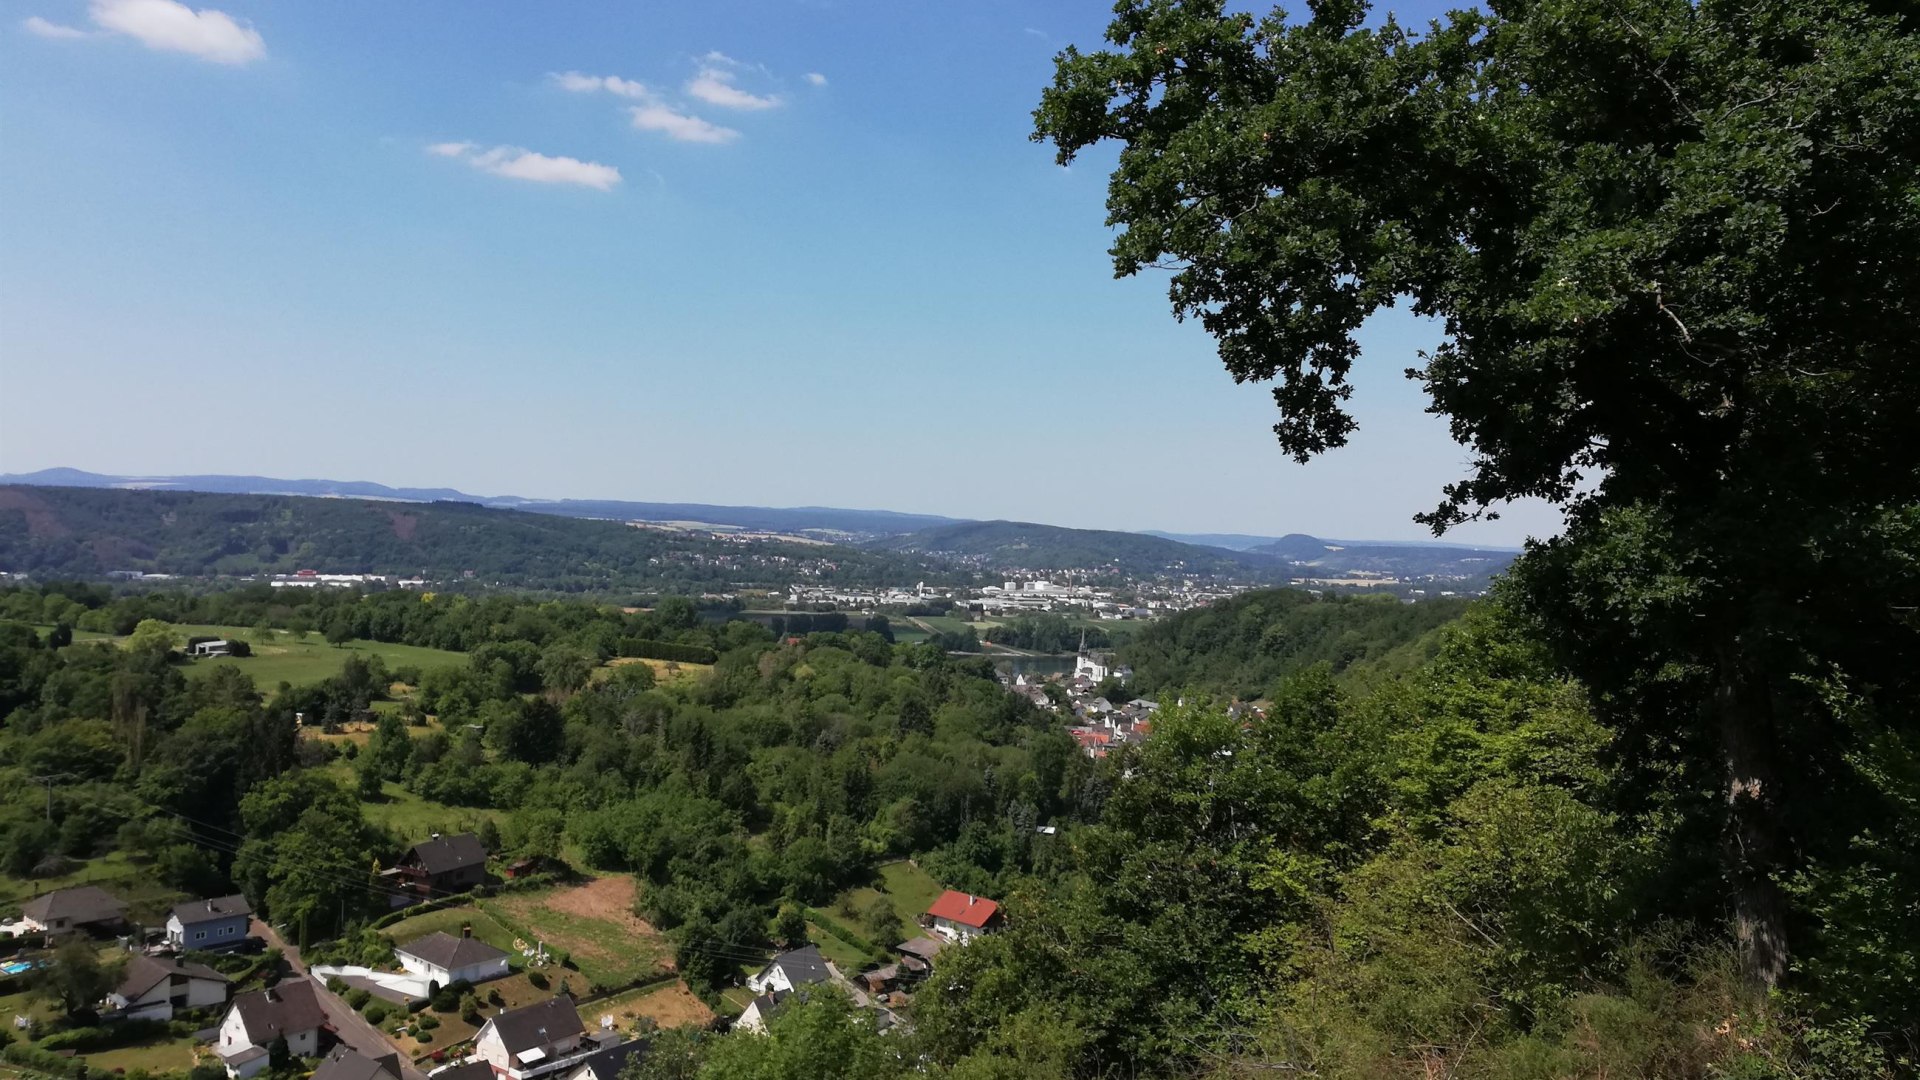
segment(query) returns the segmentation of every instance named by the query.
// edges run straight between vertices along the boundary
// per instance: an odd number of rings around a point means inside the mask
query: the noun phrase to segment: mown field
[[[389,669],[407,666],[427,668],[465,665],[465,653],[394,643],[354,640],[339,646],[330,645],[315,633],[302,638],[286,630],[266,631],[254,627],[182,624],[173,627],[183,643],[187,637],[205,636],[240,639],[249,642],[254,654],[245,658],[225,657],[188,660],[184,670],[188,677],[204,677],[220,667],[235,666],[251,675],[257,686],[270,694],[282,681],[295,686],[316,684],[340,672],[349,656],[381,657]],[[86,631],[74,631],[75,643],[105,642],[123,646],[128,638]],[[43,634],[52,627],[32,626],[35,631]]]
[[[623,988],[672,971],[672,949],[663,937],[634,913],[636,890],[633,879],[625,875],[607,875],[577,886],[539,892],[512,893],[484,902],[509,922],[537,935],[552,950],[565,950],[591,987],[609,989]]]

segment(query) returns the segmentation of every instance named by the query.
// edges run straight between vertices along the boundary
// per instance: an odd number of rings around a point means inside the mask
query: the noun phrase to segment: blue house
[[[234,895],[215,899],[190,901],[172,909],[166,924],[166,941],[176,949],[184,951],[218,950],[237,946],[246,939],[252,910],[243,896]]]

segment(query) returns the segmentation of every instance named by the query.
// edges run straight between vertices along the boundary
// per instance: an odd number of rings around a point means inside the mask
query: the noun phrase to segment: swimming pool
[[[37,962],[27,961],[11,961],[0,965],[0,976],[8,976],[17,975],[31,970],[37,966]]]

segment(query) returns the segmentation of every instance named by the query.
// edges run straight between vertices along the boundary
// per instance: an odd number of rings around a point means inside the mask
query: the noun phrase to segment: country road
[[[392,1044],[383,1034],[309,973],[297,947],[287,943],[267,924],[255,918],[252,923],[251,933],[265,940],[270,947],[280,949],[295,977],[311,980],[316,987],[316,995],[340,1040],[364,1056],[377,1057],[391,1053],[398,1055],[402,1071],[401,1080],[425,1080],[425,1074],[414,1066],[407,1055]]]

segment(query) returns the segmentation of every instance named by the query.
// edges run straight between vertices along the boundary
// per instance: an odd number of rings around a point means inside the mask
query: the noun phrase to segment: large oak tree
[[[1064,51],[1035,123],[1064,161],[1102,141],[1120,144],[1108,201],[1118,273],[1169,267],[1173,311],[1203,323],[1236,381],[1272,382],[1280,447],[1300,461],[1346,442],[1355,425],[1345,407],[1360,325],[1379,308],[1402,304],[1443,324],[1445,341],[1411,370],[1474,460],[1424,521],[1438,531],[1529,496],[1566,506],[1564,536],[1535,548],[1514,574],[1543,630],[1625,736],[1618,744],[1719,830],[1727,909],[1753,975],[1771,985],[1802,952],[1809,972],[1865,1006],[1898,1011],[1897,956],[1847,936],[1864,921],[1884,940],[1920,940],[1920,917],[1899,896],[1920,880],[1914,668],[1920,517],[1920,385],[1911,363],[1920,333],[1920,10],[1893,0],[1503,0],[1417,28],[1375,16],[1358,0],[1321,0],[1301,20],[1227,12],[1221,0],[1121,0],[1103,52]],[[1832,903],[1834,875],[1851,875],[1847,903]]]

